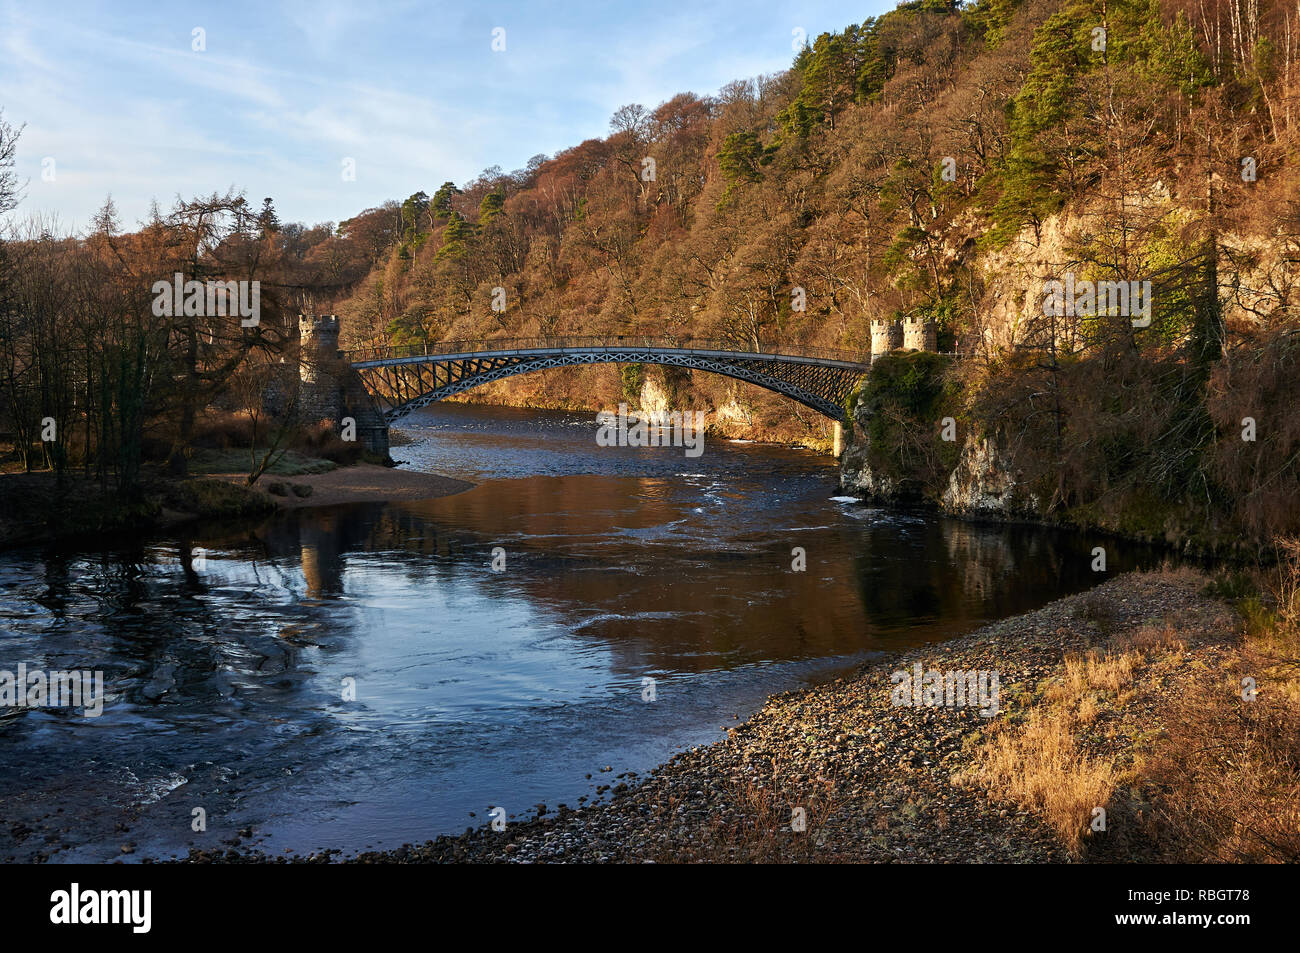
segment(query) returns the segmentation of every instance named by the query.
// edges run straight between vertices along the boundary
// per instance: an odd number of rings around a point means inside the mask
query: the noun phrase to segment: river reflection
[[[136,858],[217,846],[251,824],[268,850],[392,845],[478,824],[490,804],[520,815],[539,802],[573,804],[621,771],[648,769],[682,746],[711,740],[773,693],[830,676],[870,654],[945,638],[1093,584],[1089,540],[1037,529],[989,527],[834,502],[836,473],[824,458],[799,451],[713,441],[702,458],[686,460],[679,450],[594,449],[594,421],[569,415],[444,406],[417,416],[407,426],[416,442],[395,452],[411,465],[477,481],[475,489],[440,500],[296,510],[254,526],[195,528],[183,539],[134,541],[98,551],[0,553],[0,668],[102,669],[110,697],[98,720],[56,710],[0,710],[0,801],[11,830],[0,834],[0,856],[96,860],[114,857],[126,843]],[[1110,544],[1112,572],[1152,557]],[[190,830],[195,806],[208,812],[208,832]],[[646,677],[656,679],[655,702],[641,700]],[[493,549],[504,550],[504,570],[493,571]],[[791,569],[799,549],[807,570]]]

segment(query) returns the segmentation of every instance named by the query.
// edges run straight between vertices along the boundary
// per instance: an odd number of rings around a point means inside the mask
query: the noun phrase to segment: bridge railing
[[[606,335],[521,338],[498,338],[431,342],[414,345],[391,345],[364,347],[344,352],[349,361],[355,363],[395,359],[489,352],[582,348],[611,349],[677,349],[699,351],[714,351],[799,357],[865,364],[870,363],[870,353],[849,350],[799,345],[779,345],[765,344],[756,349],[754,345],[725,340],[662,336]]]

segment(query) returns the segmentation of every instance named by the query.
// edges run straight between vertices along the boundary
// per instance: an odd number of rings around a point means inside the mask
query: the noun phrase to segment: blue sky
[[[344,3],[331,0],[214,4],[6,3],[0,0],[0,106],[10,124],[25,124],[16,171],[29,182],[17,215],[53,214],[64,229],[82,229],[110,192],[127,228],[140,222],[154,197],[166,208],[176,197],[243,188],[253,203],[272,195],[283,221],[338,221],[362,209],[452,180],[462,184],[489,166],[517,169],[536,153],[549,154],[607,132],[610,114],[629,101],[651,107],[681,91],[712,94],[728,81],[788,68],[796,28],[813,37],[890,9],[893,0],[857,0],[562,3]],[[355,159],[356,181],[343,181],[343,159]],[[505,51],[493,52],[493,29],[505,29]],[[193,50],[195,28],[203,29],[204,51]]]

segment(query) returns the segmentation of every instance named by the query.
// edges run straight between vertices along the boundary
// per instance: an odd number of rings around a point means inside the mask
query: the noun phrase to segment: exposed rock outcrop
[[[1013,462],[988,439],[968,437],[943,488],[926,489],[914,481],[903,481],[879,472],[870,465],[868,422],[861,404],[856,408],[850,440],[841,457],[841,489],[873,501],[886,503],[929,502],[954,515],[998,518],[1031,517],[1037,514],[1039,502],[1035,494],[1022,485]]]
[[[969,438],[963,448],[958,465],[950,475],[948,486],[939,501],[944,510],[959,515],[980,515],[1002,517],[1033,514],[1038,508],[1038,501],[1035,495],[1026,491],[1019,483],[1013,463],[987,439]]]
[[[868,443],[865,430],[855,418],[852,428],[845,428],[851,435],[840,457],[840,480],[842,489],[873,501],[888,502],[899,502],[902,496],[901,489],[894,481],[873,471],[867,459]]]

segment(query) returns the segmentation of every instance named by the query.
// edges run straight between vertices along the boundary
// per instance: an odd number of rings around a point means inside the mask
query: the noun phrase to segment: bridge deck
[[[594,353],[640,351],[650,354],[661,353],[691,354],[704,357],[738,360],[778,360],[795,363],[806,363],[851,370],[869,370],[871,361],[869,354],[841,349],[777,346],[758,350],[737,348],[735,342],[628,336],[589,337],[510,339],[489,339],[478,341],[438,342],[433,344],[355,349],[344,353],[350,363],[358,368],[421,363],[429,360],[450,361],[497,356],[541,356],[563,353]]]

